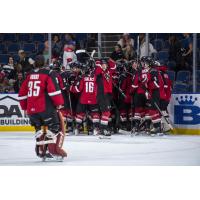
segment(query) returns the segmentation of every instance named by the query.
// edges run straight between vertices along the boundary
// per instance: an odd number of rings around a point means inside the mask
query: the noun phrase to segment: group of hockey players
[[[66,153],[62,148],[65,133],[77,135],[82,133],[90,135],[97,135],[101,138],[110,138],[112,134],[119,133],[130,133],[133,135],[143,134],[150,135],[160,135],[164,133],[161,117],[168,118],[167,107],[170,101],[172,84],[168,76],[166,66],[160,66],[159,62],[148,56],[129,61],[121,60],[115,61],[111,59],[95,59],[84,51],[78,51],[75,60],[74,57],[68,60],[65,67],[59,59],[54,60],[50,66],[44,68],[44,61],[43,56],[38,55],[35,60],[35,68],[26,76],[26,80],[23,83],[19,93],[19,98],[22,109],[25,109],[30,118],[31,124],[36,128],[36,152],[39,157],[50,157],[55,156],[67,157]]]

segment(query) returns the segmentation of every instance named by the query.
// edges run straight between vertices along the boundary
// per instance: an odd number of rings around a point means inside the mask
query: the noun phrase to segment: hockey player
[[[108,126],[109,118],[111,114],[110,110],[111,106],[112,90],[113,87],[112,82],[112,74],[116,67],[114,63],[109,63],[110,65],[109,67],[108,64],[106,60],[102,59],[102,60],[96,62],[96,66],[95,73],[97,84],[97,104],[99,104],[100,111],[101,111],[100,130],[101,134],[102,134],[107,137],[109,137],[111,136],[111,132],[108,130]]]
[[[77,127],[76,128],[77,133],[75,134],[78,134],[80,127],[84,120],[87,116],[86,117],[87,110],[90,114],[93,125],[93,135],[97,135],[98,134],[99,124],[99,117],[100,119],[99,112],[96,96],[97,96],[97,88],[96,77],[94,74],[94,69],[90,69],[90,68],[86,66],[84,70],[83,68],[83,73],[81,81],[80,79],[80,84],[74,86],[74,85],[70,87],[70,91],[74,93],[78,93],[80,94],[78,103],[76,109],[76,117],[75,115],[76,123]]]
[[[142,70],[138,69],[137,73],[135,73],[134,77],[133,75],[132,88],[135,93],[133,101],[134,103],[135,108],[134,119],[135,126],[133,130],[132,131],[135,135],[139,134],[140,126],[140,124],[145,122],[145,130],[148,135],[150,132],[151,117],[150,117],[148,108],[150,104],[150,98],[149,93],[146,92],[147,87],[149,72],[151,64],[151,60],[149,59],[148,65],[146,59],[146,57],[143,57],[141,60],[141,64]]]
[[[44,68],[44,64],[45,60],[43,55],[37,55],[35,61],[35,69],[27,76],[20,89],[19,94],[19,98],[22,109],[26,111],[30,119],[31,125],[35,127],[36,133],[35,135],[36,139],[36,148],[35,148],[37,156],[43,158],[53,158],[58,156],[63,158],[67,156],[67,154],[62,148],[64,140],[64,135],[63,128],[61,125],[62,120],[60,112],[58,111],[62,106],[64,102],[62,97],[60,88],[58,84],[58,81],[53,71]],[[42,130],[42,126],[48,127],[48,129],[45,134]]]
[[[63,95],[64,97],[64,106],[62,110],[61,111],[63,115],[66,119],[66,134],[69,135],[74,132],[75,126],[74,122],[75,118],[75,114],[77,103],[79,96],[79,94],[71,93],[70,91],[70,87],[71,85],[75,85],[79,83],[81,77],[80,76],[80,70],[81,64],[77,61],[70,63],[70,70],[62,70],[61,72],[61,76],[63,80],[65,88]]]
[[[150,66],[150,68],[147,83],[146,87],[147,85],[146,91],[148,94],[150,102],[149,113],[154,128],[152,132],[151,130],[151,135],[156,135],[154,134],[161,135],[163,134],[161,128],[161,117],[160,113],[158,109],[160,109],[160,103],[161,99],[165,100],[166,98],[166,94],[164,88],[164,82],[159,70],[158,70],[152,62],[151,58],[147,58],[145,61],[145,65]]]
[[[120,76],[119,83],[120,90],[121,89],[125,95],[125,98],[123,95],[119,94],[119,107],[121,124],[121,128],[124,130],[130,131],[131,124],[130,123],[130,119],[132,115],[131,102],[131,92],[132,74],[128,71],[130,71],[129,67],[130,63],[125,63],[123,72]]]
[[[77,57],[74,51],[75,51],[75,43],[72,41],[70,41],[67,45],[66,44],[64,48],[63,59],[63,65],[65,69],[69,70],[70,68],[69,64],[76,61],[77,59]]]
[[[156,63],[157,67],[156,67],[159,71],[162,77],[164,84],[164,90],[165,94],[164,99],[162,95],[160,103],[160,108],[164,116],[165,117],[169,119],[168,111],[167,108],[169,104],[171,98],[172,88],[172,82],[169,77],[167,73],[167,66],[162,66],[158,63]],[[167,132],[169,129],[169,127],[165,124],[165,120],[162,120],[163,124],[163,127],[161,128],[165,129],[162,131]]]

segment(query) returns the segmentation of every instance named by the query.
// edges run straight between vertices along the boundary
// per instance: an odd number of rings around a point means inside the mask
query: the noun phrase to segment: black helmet
[[[154,59],[150,56],[144,56],[141,58],[141,62],[147,63],[149,66],[153,66],[154,64]]]
[[[107,60],[104,58],[103,58],[99,61],[101,61],[101,64],[108,64]]]
[[[70,68],[82,68],[82,63],[79,62],[79,61],[76,61],[72,62],[69,64]]]

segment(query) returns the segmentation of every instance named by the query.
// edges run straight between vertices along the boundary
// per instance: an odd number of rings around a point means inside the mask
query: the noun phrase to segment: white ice
[[[69,136],[65,138],[64,149],[68,152],[68,157],[62,162],[43,162],[36,156],[34,151],[35,145],[34,134],[29,132],[25,133],[11,132],[0,132],[0,166],[6,165],[11,166],[18,166],[16,165],[25,166],[43,166],[52,165],[57,166],[61,165],[88,166],[120,166],[118,165],[133,166],[137,165],[158,166],[164,165],[171,166],[183,166],[200,165],[200,136],[173,136],[153,137],[142,136],[130,137],[130,135],[113,135],[111,140],[106,139],[102,140],[95,136]]]

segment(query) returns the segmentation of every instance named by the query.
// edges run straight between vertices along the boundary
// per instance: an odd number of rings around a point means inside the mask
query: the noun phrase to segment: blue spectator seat
[[[200,37],[197,41],[197,48],[199,48],[200,50]]]
[[[169,49],[169,47],[170,45],[168,40],[165,40],[164,43],[164,49]]]
[[[0,44],[0,53],[2,54],[6,51],[5,46],[4,44]]]
[[[175,70],[176,66],[176,62],[174,61],[168,61],[167,63],[168,69],[173,70]]]
[[[14,60],[14,63],[18,62],[19,58],[18,54],[13,54],[12,56]]]
[[[8,51],[9,55],[11,53],[17,53],[20,49],[20,45],[17,43],[10,43],[12,44],[8,45]]]
[[[27,43],[31,41],[31,35],[27,33],[28,34],[19,34],[18,37],[19,42],[27,42]]]
[[[35,42],[44,42],[45,40],[45,35],[43,34],[33,34],[32,37],[32,41]]]
[[[197,83],[198,81],[200,85],[200,70],[197,70],[196,73],[196,77]]]
[[[3,37],[3,42],[16,42],[17,41],[16,34],[10,33],[6,34],[4,34]]]
[[[34,43],[25,43],[23,46],[23,50],[28,53],[32,53],[36,51],[36,48]]]
[[[34,54],[29,54],[28,56],[34,60],[36,55]]]
[[[199,92],[200,92],[200,83],[197,83],[197,86],[196,91]]]
[[[1,32],[0,37],[0,42],[3,42],[3,34]]]
[[[40,52],[44,50],[44,43],[39,43],[38,46],[37,51]]]
[[[176,81],[173,87],[173,92],[176,93],[180,93],[189,92],[189,84],[177,83]]]
[[[175,78],[175,71],[170,70],[166,73],[168,73],[170,79],[174,84]]]
[[[161,51],[159,52],[158,53],[158,59],[161,60],[167,61],[169,56],[168,51]]]
[[[0,64],[7,64],[8,63],[8,59],[9,55],[7,54],[0,54]]]
[[[179,72],[178,70],[177,75],[176,81],[179,82],[189,84],[190,80],[190,75],[191,77],[190,71],[184,70],[180,71]]]
[[[157,51],[158,51],[162,50],[164,47],[164,41],[161,39],[155,39],[155,41],[154,39],[152,43],[154,47]]]

